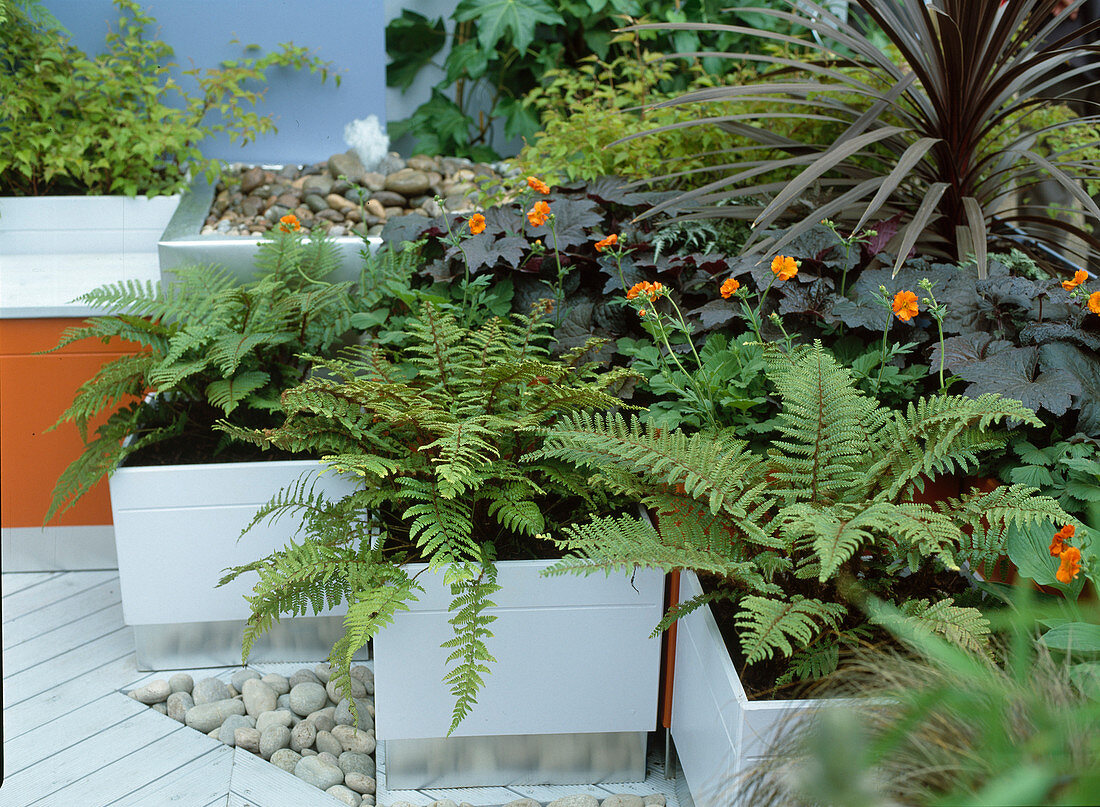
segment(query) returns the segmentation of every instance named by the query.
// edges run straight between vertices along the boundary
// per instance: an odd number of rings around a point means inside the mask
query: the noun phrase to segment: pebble
[[[263,713],[275,710],[277,705],[277,693],[257,676],[256,678],[244,680],[242,694],[247,714],[255,717]]]
[[[453,800],[449,799],[443,799],[432,802],[431,807],[459,807]]]
[[[234,742],[236,747],[254,754],[260,754],[261,734],[255,728],[249,727],[243,727],[235,730],[234,735]]]
[[[374,680],[374,675],[371,669],[365,666],[359,665],[351,667],[351,676],[365,684],[369,682],[373,684]]]
[[[632,794],[616,794],[602,800],[601,807],[644,807],[644,802],[641,796]]]
[[[280,695],[277,699],[277,709],[291,711],[290,704],[289,693],[284,695]]]
[[[336,684],[335,680],[330,680],[326,685],[325,690],[328,697],[332,702],[337,703],[348,696],[343,687]],[[350,678],[350,683],[351,689],[350,696],[354,699],[360,699],[367,695],[366,687],[364,683],[355,678]]]
[[[288,680],[285,676],[277,674],[269,674],[263,676],[260,680],[262,681],[274,690],[277,696],[289,693],[290,687]]]
[[[271,755],[270,759],[271,763],[285,770],[289,773],[293,774],[298,761],[304,757],[288,748],[284,748],[276,751]]]
[[[176,673],[169,678],[169,685],[172,693],[184,692],[189,694],[193,691],[194,683],[192,676],[186,673]]]
[[[253,167],[244,172],[241,176],[240,191],[246,194],[257,188],[264,183],[264,172],[262,168],[258,167]]]
[[[360,807],[361,803],[361,796],[350,789],[343,785],[335,785],[326,790],[326,793],[351,807]]]
[[[293,673],[287,681],[291,689],[300,683],[308,682],[317,683],[321,683],[317,677],[312,671],[303,668]]]
[[[211,703],[231,698],[228,684],[216,678],[207,678],[199,681],[194,685],[192,693],[195,704],[200,705]]]
[[[319,753],[327,752],[336,758],[347,749],[343,748],[341,741],[327,730],[321,730],[317,732],[314,744]]]
[[[231,675],[231,685],[238,693],[244,693],[244,682],[251,679],[258,679],[262,676],[254,670],[248,669],[241,669]]]
[[[192,697],[188,691],[179,691],[171,694],[166,701],[167,715],[178,722],[184,723],[187,711],[195,705]]]
[[[339,211],[343,211],[356,206],[355,203],[336,193],[332,193],[323,198],[329,208]]]
[[[339,767],[330,764],[316,757],[302,757],[295,766],[294,775],[312,785],[324,790],[338,784],[342,784],[344,776]]]
[[[540,803],[530,798],[522,798],[508,803],[503,807],[541,807]]]
[[[286,710],[279,709],[256,716],[256,728],[262,732],[269,728],[274,726],[291,727],[293,718],[292,713]]]
[[[361,807],[373,807],[375,804],[375,796],[367,794],[362,797]]]
[[[318,731],[330,731],[337,724],[334,718],[336,707],[330,706],[311,713],[305,718],[314,724]]]
[[[331,734],[341,743],[343,750],[361,754],[372,754],[376,747],[376,740],[372,735],[349,726],[340,725],[333,728]]]
[[[161,703],[165,702],[171,693],[169,681],[159,679],[148,683],[130,692],[130,696],[134,699],[144,704],[149,705]]]
[[[328,701],[325,687],[318,683],[304,682],[293,687],[289,694],[289,704],[292,711],[303,717],[324,707]]]
[[[666,796],[663,794],[647,794],[643,799],[643,803],[649,807],[665,807],[666,803]]]
[[[400,207],[405,207],[408,203],[407,199],[402,195],[392,191],[385,190],[376,192],[371,195],[371,199],[378,202],[383,208],[395,206]]]
[[[320,683],[325,684],[329,682],[331,675],[331,665],[327,663],[320,663],[312,670]]]
[[[301,754],[303,756],[317,756],[318,752],[314,749],[310,748],[302,749]]]
[[[344,782],[346,786],[360,794],[375,794],[377,785],[376,780],[372,777],[354,771],[346,774]]]
[[[307,177],[301,188],[302,192],[308,194],[315,194],[323,197],[331,192],[334,181],[333,177],[322,174]]]
[[[291,730],[290,749],[301,752],[304,749],[311,748],[316,740],[316,729],[312,723],[307,720],[301,722]]]
[[[332,155],[328,160],[327,167],[330,174],[335,177],[345,176],[349,182],[358,184],[362,182],[367,172],[365,167],[353,149],[346,152]]]
[[[376,772],[376,767],[374,758],[366,754],[351,752],[343,752],[338,759],[338,765],[345,774],[358,773],[367,776],[374,777]]]
[[[206,733],[222,725],[227,718],[233,715],[245,715],[245,708],[242,701],[231,699],[225,699],[212,702],[199,704],[188,710],[186,716],[186,725],[199,731]]]
[[[165,703],[156,703],[151,705],[152,709],[163,715],[167,715],[167,708]]]
[[[291,732],[288,727],[280,725],[272,725],[265,728],[261,733],[259,741],[259,753],[262,758],[273,761],[273,755],[280,750],[289,750]]]
[[[221,742],[231,747],[235,745],[235,733],[238,728],[252,728],[254,724],[247,715],[230,715],[224,721],[219,729],[218,738]]]
[[[547,807],[599,807],[599,801],[593,796],[589,794],[572,794],[554,800],[548,803]]]
[[[351,710],[351,703],[346,699],[341,699],[334,713],[334,720],[336,724],[356,727],[365,731],[374,728],[374,722],[372,717],[365,707],[366,703],[362,699],[356,703],[359,717],[357,722]]]

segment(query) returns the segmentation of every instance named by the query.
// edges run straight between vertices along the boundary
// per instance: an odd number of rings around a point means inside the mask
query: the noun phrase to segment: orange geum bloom
[[[468,219],[468,225],[471,233],[476,235],[484,231],[486,227],[486,221],[485,216],[479,213],[475,213]]]
[[[539,227],[545,224],[550,215],[550,205],[544,201],[538,201],[526,215],[531,225],[535,227]]]
[[[1087,304],[1088,308],[1092,313],[1100,315],[1100,291],[1098,291],[1089,296]]]
[[[722,283],[720,289],[721,296],[727,299],[737,292],[740,287],[739,281],[733,278],[729,278]]]
[[[641,281],[629,289],[627,293],[627,299],[632,300],[641,295],[645,296],[653,303],[664,289],[663,284],[658,282],[654,283],[647,281]]]
[[[1068,584],[1079,574],[1081,566],[1081,554],[1079,548],[1068,546],[1062,552],[1060,556],[1060,566],[1055,575],[1057,580],[1064,584]]]
[[[1083,270],[1077,270],[1074,274],[1072,280],[1066,280],[1061,282],[1062,287],[1067,291],[1071,291],[1085,282],[1088,278],[1088,273]]]
[[[917,295],[913,292],[904,290],[898,292],[894,297],[892,305],[892,309],[897,317],[903,321],[908,321],[914,317],[919,311],[918,300]]]
[[[1060,555],[1065,548],[1065,541],[1073,538],[1075,534],[1075,527],[1072,525],[1065,525],[1055,533],[1049,548],[1050,555],[1056,557]]]
[[[280,226],[279,229],[284,232],[292,232],[300,230],[301,228],[300,222],[296,215],[290,213],[280,218],[279,221]]]
[[[618,240],[618,235],[614,233],[595,243],[595,248],[599,253],[617,244]]]
[[[527,185],[542,195],[547,195],[550,193],[550,189],[544,182],[533,176],[528,176],[526,179]]]
[[[778,280],[784,282],[791,279],[797,274],[799,266],[797,261],[793,257],[778,255],[773,260],[771,266],[771,271],[777,275]]]

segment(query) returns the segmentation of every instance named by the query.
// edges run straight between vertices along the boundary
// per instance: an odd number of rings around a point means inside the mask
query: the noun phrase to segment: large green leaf
[[[536,24],[560,25],[565,23],[552,4],[543,0],[463,0],[456,9],[454,17],[457,22],[476,20],[478,24],[478,40],[484,50],[494,50],[506,36],[521,53],[534,41]]]
[[[1041,641],[1048,646],[1058,650],[1094,653],[1100,651],[1100,625],[1080,622],[1074,622],[1061,625],[1049,631],[1041,637]]]
[[[1048,524],[1049,529],[1045,530],[1037,523],[1024,528],[1012,524],[1007,531],[1006,550],[1010,560],[1015,564],[1021,574],[1042,585],[1057,585],[1055,574],[1059,566],[1059,560],[1049,554],[1049,545],[1056,528]]]

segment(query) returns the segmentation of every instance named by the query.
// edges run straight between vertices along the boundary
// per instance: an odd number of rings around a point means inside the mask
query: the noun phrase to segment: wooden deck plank
[[[120,683],[137,674],[135,656],[131,654],[90,670],[74,679],[4,710],[5,738],[10,741],[46,722],[53,720],[85,704],[116,691]]]
[[[234,763],[231,792],[248,803],[254,803],[254,807],[282,807],[287,804],[296,807],[333,807],[344,804],[340,801],[276,766],[240,749],[234,749]]]
[[[376,802],[383,805],[389,805],[400,801],[404,801],[417,807],[426,807],[432,804],[434,799],[422,792],[413,790],[389,790],[380,786],[376,795]]]
[[[31,639],[46,632],[63,626],[73,619],[73,613],[88,613],[121,602],[118,579],[103,582],[79,593],[80,597],[69,600],[65,600],[44,606],[5,622],[3,629],[6,641],[12,646]],[[5,601],[4,608],[6,617],[12,617]]]
[[[27,573],[4,573],[0,582],[0,590],[4,599],[9,595],[59,576],[61,572],[29,572]]]
[[[591,785],[510,785],[508,789],[516,793],[515,799],[524,798],[531,798],[537,801],[545,803],[570,795],[579,794],[591,794],[601,801],[614,793],[606,789],[607,786]]]
[[[25,769],[5,780],[3,787],[4,807],[25,807],[36,802],[57,805],[65,803],[56,793],[76,783],[80,784],[89,777],[104,769],[104,760],[119,760],[161,738],[185,729],[181,724],[165,719],[155,712],[147,711],[108,728],[92,738],[51,756]],[[89,800],[87,791],[77,803],[102,805],[103,801]]]
[[[6,709],[64,683],[78,678],[91,668],[134,654],[134,643],[132,631],[129,627],[121,627],[108,634],[56,655],[46,663],[4,678],[4,701]]]
[[[18,737],[7,741],[4,746],[5,773],[10,776],[52,755],[93,737],[107,728],[149,710],[150,708],[127,697],[113,693],[86,704],[63,716],[32,729]]]
[[[42,608],[59,603],[82,592],[112,580],[117,581],[118,571],[96,571],[94,572],[77,572],[60,575],[37,586],[26,588],[4,598],[3,607],[5,625]]]
[[[154,712],[148,712],[163,733],[139,746],[132,748],[132,743],[110,755],[114,761],[104,764],[101,757],[96,768],[64,787],[57,789],[35,803],[39,807],[78,803],[94,805],[107,805],[143,786],[157,782],[187,763],[206,755],[221,745],[215,740]],[[93,747],[104,748],[97,738]],[[151,800],[150,805],[159,803]]]
[[[434,801],[438,800],[449,799],[457,803],[465,802],[476,807],[496,807],[516,800],[521,797],[506,787],[466,787],[445,789],[434,788],[423,790],[418,792]],[[386,804],[398,800],[391,797]]]
[[[4,650],[4,672],[9,676],[46,662],[65,651],[118,630],[122,624],[122,613],[120,603],[88,614],[83,617]]]
[[[206,807],[213,801],[225,804],[229,790],[233,764],[233,750],[219,743],[220,747],[214,748],[146,786],[132,792],[104,807],[147,807],[170,804],[174,807]]]

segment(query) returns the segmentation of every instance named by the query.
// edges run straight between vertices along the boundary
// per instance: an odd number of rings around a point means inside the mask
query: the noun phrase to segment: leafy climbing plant
[[[869,594],[895,602],[905,615],[968,647],[980,646],[989,626],[979,610],[956,603],[966,585],[957,572],[964,562],[977,569],[1001,556],[1009,527],[1037,522],[1073,523],[1056,501],[1018,483],[986,492],[974,490],[934,506],[913,500],[929,478],[975,468],[980,454],[1004,446],[1006,436],[990,427],[1010,419],[1037,424],[1035,414],[1017,402],[993,394],[972,398],[938,395],[893,411],[857,389],[851,374],[817,343],[785,354],[773,346],[766,347],[767,374],[783,404],[775,426],[779,435],[766,455],[755,454],[732,430],[692,433],[664,429],[616,414],[575,414],[537,432],[546,442],[535,458],[568,461],[591,471],[594,485],[640,501],[655,515],[656,524],[630,516],[602,517],[567,529],[558,542],[569,554],[551,571],[587,573],[639,565],[664,569],[689,568],[715,577],[717,588],[670,611],[660,627],[715,598],[734,602],[742,659],[746,666],[784,659],[778,681],[819,677],[835,668],[841,648],[865,636],[868,628],[861,606]]]
[[[245,659],[255,641],[280,615],[347,601],[346,633],[331,650],[335,679],[348,685],[352,655],[413,599],[421,572],[411,572],[407,563],[426,560],[427,570],[442,571],[452,593],[453,665],[445,679],[456,699],[451,730],[470,712],[492,659],[489,649],[492,597],[496,590],[494,561],[501,556],[527,556],[554,548],[544,537],[583,512],[604,510],[606,497],[587,488],[584,474],[560,459],[528,460],[542,443],[529,430],[578,412],[618,405],[614,391],[633,375],[627,369],[601,370],[587,358],[601,347],[597,339],[551,360],[546,307],[540,306],[533,315],[491,319],[477,327],[464,327],[454,315],[427,304],[404,324],[408,342],[403,350],[388,352],[379,343],[349,348],[340,358],[317,362],[323,372],[284,392],[281,403],[285,420],[278,428],[258,430],[223,423],[225,432],[263,447],[320,454],[332,469],[359,478],[356,491],[335,502],[300,484],[282,492],[256,514],[251,525],[294,511],[303,517],[299,540],[259,561],[228,570],[223,583],[249,572],[259,573],[244,639]]]

